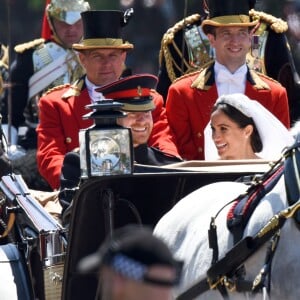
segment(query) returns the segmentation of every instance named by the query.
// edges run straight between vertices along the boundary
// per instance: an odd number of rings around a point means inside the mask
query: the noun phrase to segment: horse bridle
[[[177,297],[176,300],[184,300],[193,299],[205,292],[211,290],[218,289],[225,299],[229,299],[228,295],[228,291],[252,292],[256,292],[263,288],[267,276],[270,272],[272,259],[277,247],[280,235],[280,230],[284,225],[286,220],[295,216],[300,208],[300,179],[296,155],[300,156],[299,148],[300,144],[298,137],[296,143],[284,151],[281,158],[276,162],[272,169],[281,165],[284,160],[285,166],[293,169],[294,180],[285,180],[286,187],[289,206],[285,209],[274,215],[260,231],[255,236],[247,236],[234,245],[225,255],[222,259],[218,259],[218,252],[215,219],[216,217],[212,219],[210,230],[214,232],[212,235],[209,235],[209,242],[210,248],[215,248],[211,266],[206,273],[206,277],[193,285]],[[267,241],[271,241],[266,254],[265,264],[253,281],[248,281],[241,279],[239,275],[234,276],[240,272],[243,272],[243,265],[246,260],[264,245]],[[295,189],[297,189],[297,201],[290,199],[295,193]],[[288,184],[292,181],[297,183],[297,186]],[[228,204],[221,208],[221,210],[229,204],[233,202],[231,200]]]

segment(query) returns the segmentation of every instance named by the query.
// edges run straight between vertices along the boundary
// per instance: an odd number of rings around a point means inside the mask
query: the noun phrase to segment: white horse
[[[181,200],[159,221],[154,230],[154,234],[162,238],[169,246],[177,258],[184,261],[184,265],[181,284],[176,293],[176,297],[197,282],[206,277],[206,273],[211,265],[213,251],[209,248],[208,239],[208,231],[211,219],[220,211],[215,221],[217,228],[217,233],[219,252],[219,259],[223,258],[227,251],[233,247],[233,237],[226,225],[226,218],[231,205],[226,206],[221,210],[223,206],[247,190],[248,186],[242,183],[234,182],[218,182],[203,187],[191,193]],[[293,218],[288,218],[281,230],[280,238],[273,259],[270,280],[270,294],[260,292],[254,295],[252,299],[265,299],[269,296],[272,300],[277,299],[299,299],[300,293],[300,232]],[[244,231],[244,236],[255,236],[261,228],[263,228],[274,215],[288,207],[283,175],[273,189],[260,200]],[[249,258],[244,263],[246,274],[244,279],[253,281],[259,273],[265,262],[268,242],[261,247]],[[200,295],[197,299],[224,299],[217,289],[210,289]],[[249,299],[250,292],[228,292],[229,299]]]

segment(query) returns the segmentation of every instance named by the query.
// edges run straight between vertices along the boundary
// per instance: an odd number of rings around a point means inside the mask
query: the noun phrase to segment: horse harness
[[[270,292],[270,280],[272,260],[276,250],[280,236],[280,230],[283,226],[288,218],[294,217],[297,225],[300,229],[300,157],[300,140],[297,136],[297,141],[290,147],[285,150],[279,160],[273,164],[269,171],[260,177],[254,178],[252,183],[245,193],[242,194],[222,207],[216,215],[212,217],[208,234],[209,246],[213,251],[211,266],[208,270],[205,278],[196,283],[177,297],[176,300],[184,300],[193,299],[205,292],[214,289],[218,289],[224,299],[229,299],[228,292],[238,291],[239,292],[249,292],[256,293],[262,291],[268,293]],[[254,236],[248,236],[242,239],[244,229],[247,223],[259,202],[277,183],[284,173],[284,178],[287,197],[288,207],[274,215],[264,227]],[[219,213],[228,205],[233,204],[227,216],[227,227],[232,232],[234,240],[234,246],[227,252],[223,258],[219,259],[217,232],[215,221]],[[253,281],[243,279],[245,272],[243,263],[253,254],[268,241],[270,242],[266,255],[264,265]]]

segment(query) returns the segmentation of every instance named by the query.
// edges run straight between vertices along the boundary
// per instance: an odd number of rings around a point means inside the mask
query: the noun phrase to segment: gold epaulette
[[[253,80],[255,84],[254,87],[259,90],[269,90],[271,89],[269,85],[260,77],[264,77],[267,78],[269,77],[263,74],[264,73],[259,73],[255,71],[250,69],[249,71]],[[274,79],[273,81],[275,81]]]
[[[69,86],[70,88],[62,95],[62,99],[68,99],[70,97],[75,96],[79,96],[80,94],[85,81],[84,82],[84,78],[80,78],[71,85]]]
[[[259,77],[265,78],[271,81],[280,85],[282,85],[280,82],[271,77],[270,77],[267,75],[266,74],[255,71],[252,72],[256,73]]]
[[[197,74],[199,74],[205,69],[209,68],[214,61],[215,60],[211,60],[205,64],[200,68],[199,69],[189,73],[187,73],[179,77],[175,80],[173,81],[176,82],[187,77],[193,76]]]
[[[282,33],[287,31],[288,29],[288,23],[283,20],[272,15],[265,13],[266,12],[257,11],[253,9],[252,8],[249,12],[249,14],[253,19],[254,20],[258,20],[265,23],[270,26],[271,29],[277,33]]]
[[[41,38],[40,38],[32,41],[17,45],[14,48],[15,52],[20,53],[22,53],[27,50],[33,48],[35,48],[41,45],[45,42],[45,39]]]
[[[201,72],[203,70],[201,69],[195,71],[188,73],[187,73],[177,78],[173,81],[173,83],[177,82],[185,78],[192,76]]]
[[[46,95],[50,94],[51,92],[56,91],[63,89],[67,87],[68,87],[72,86],[68,83],[67,84],[59,85],[49,89],[43,94],[43,96]]]

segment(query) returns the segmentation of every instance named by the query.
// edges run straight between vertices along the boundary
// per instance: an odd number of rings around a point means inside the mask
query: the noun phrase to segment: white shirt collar
[[[93,103],[95,103],[97,101],[105,99],[105,98],[102,93],[95,91],[96,88],[99,88],[99,86],[97,86],[90,81],[89,80],[86,75],[85,79],[85,83],[88,91],[88,93]]]
[[[247,71],[248,69],[246,64],[244,64],[240,67],[233,73],[232,73],[223,65],[215,61],[214,67],[215,75],[215,80],[217,88],[218,93],[218,97],[224,94],[241,93],[245,94],[246,82],[246,77]],[[224,77],[228,77],[228,78],[227,82],[226,79],[224,82]],[[221,79],[222,76],[222,81]]]
[[[240,67],[233,73],[232,73],[226,68],[227,67],[223,65],[216,61],[215,62],[214,67],[215,77],[217,77],[219,72],[221,71],[219,70],[224,70],[226,72],[230,73],[234,75],[234,74],[243,73],[246,77],[247,71],[247,67],[246,63],[244,64]]]

